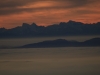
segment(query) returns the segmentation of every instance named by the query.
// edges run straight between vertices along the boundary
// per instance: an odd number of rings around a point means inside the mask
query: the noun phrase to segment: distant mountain
[[[59,39],[51,41],[45,41],[37,43],[29,44],[19,47],[17,48],[40,48],[53,47],[87,47],[96,46],[100,46],[100,38],[95,38],[82,42],[72,41],[68,41],[64,39]]]
[[[16,27],[11,29],[0,28],[0,37],[29,37],[33,36],[31,37],[38,36],[61,36],[76,35],[100,35],[100,22],[92,24],[86,24],[79,22],[71,21],[70,19],[70,21],[66,23],[67,22],[62,22],[58,24],[51,25],[46,27],[42,26],[39,26],[34,23],[30,25],[26,23],[22,23],[24,24],[21,26]]]

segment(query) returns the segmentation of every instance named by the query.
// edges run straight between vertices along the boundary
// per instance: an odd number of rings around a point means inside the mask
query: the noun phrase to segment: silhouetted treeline
[[[92,24],[86,24],[79,22],[71,21],[70,19],[70,21],[66,23],[67,22],[62,22],[58,24],[52,25],[46,27],[42,26],[39,26],[34,23],[30,25],[26,23],[22,23],[24,24],[21,26],[16,27],[11,29],[0,28],[0,37],[29,37],[33,36],[31,37],[36,36],[61,36],[76,35],[100,35],[100,22],[99,22]]]

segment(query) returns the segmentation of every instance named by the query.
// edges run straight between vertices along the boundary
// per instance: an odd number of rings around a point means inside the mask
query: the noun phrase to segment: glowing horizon
[[[23,0],[25,1],[21,0],[2,0],[4,1],[0,1],[0,28],[3,27],[8,28],[12,28],[17,26],[21,26],[23,22],[24,23],[28,23],[30,24],[34,22],[35,23],[38,25],[42,25],[47,26],[47,25],[56,24],[60,22],[66,22],[70,20],[72,20],[85,23],[93,23],[100,22],[100,9],[99,11],[100,5],[100,1],[96,0],[83,0],[85,1],[77,0]]]

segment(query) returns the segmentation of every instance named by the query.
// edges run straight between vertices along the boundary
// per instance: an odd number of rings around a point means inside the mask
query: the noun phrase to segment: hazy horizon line
[[[100,22],[100,21],[95,22],[91,23],[87,23],[79,21],[71,20],[69,20],[65,22],[66,21],[64,21],[56,23],[48,24],[49,25],[45,24],[47,25],[42,25],[41,23],[41,25],[34,22],[30,23],[24,22],[20,25],[13,27],[9,28],[5,27],[0,27],[0,28],[11,29],[18,27],[23,27],[21,26],[25,23],[29,25],[32,25],[33,23],[37,25],[38,26],[42,26],[46,27],[54,25],[59,25],[61,23],[67,23],[71,21],[75,22],[79,22],[85,24],[95,24],[99,22]]]

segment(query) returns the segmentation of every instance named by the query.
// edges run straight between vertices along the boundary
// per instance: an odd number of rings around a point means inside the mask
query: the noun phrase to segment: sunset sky
[[[34,22],[35,23],[38,25],[43,25],[45,26],[58,23],[61,22],[68,22],[66,21],[71,20],[87,23],[92,23],[99,22],[100,20],[100,0],[0,0],[0,28],[3,27],[8,28],[12,28],[17,26],[21,26],[23,22],[24,23],[28,23],[30,24]]]

